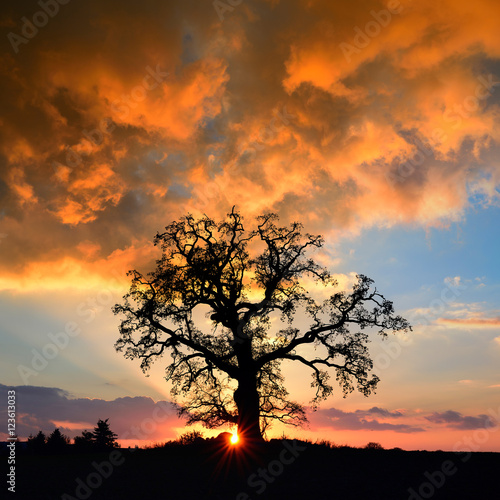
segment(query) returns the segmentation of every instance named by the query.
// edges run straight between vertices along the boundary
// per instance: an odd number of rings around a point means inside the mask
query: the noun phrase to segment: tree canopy
[[[379,379],[372,371],[373,363],[368,352],[369,332],[374,329],[383,337],[392,332],[410,330],[409,322],[394,313],[393,304],[377,291],[371,279],[361,274],[349,293],[338,288],[338,284],[327,269],[315,262],[308,254],[324,245],[322,236],[302,234],[302,225],[296,222],[286,227],[279,226],[276,214],[258,216],[254,229],[246,230],[241,216],[234,208],[224,221],[217,222],[207,216],[197,219],[189,215],[171,223],[153,240],[163,251],[155,269],[147,274],[130,270],[131,286],[122,303],[115,305],[114,312],[121,315],[120,337],[114,346],[129,359],[140,359],[142,370],[146,373],[153,361],[168,353],[166,379],[172,382],[172,394],[191,423],[199,421],[210,427],[230,423],[237,424],[240,437],[259,440],[263,429],[273,420],[299,425],[306,419],[303,406],[289,399],[280,367],[285,360],[306,366],[312,373],[313,405],[328,397],[333,390],[329,374],[334,373],[344,395],[356,389],[368,396],[376,387]],[[319,299],[318,284],[323,298]]]

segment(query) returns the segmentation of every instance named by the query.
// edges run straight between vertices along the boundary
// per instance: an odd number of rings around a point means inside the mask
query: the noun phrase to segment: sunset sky
[[[160,253],[151,241],[158,230],[187,213],[221,218],[236,205],[250,225],[255,216],[273,210],[284,222],[301,221],[307,232],[322,234],[327,242],[319,257],[347,288],[356,273],[367,274],[413,325],[413,333],[371,343],[375,371],[381,379],[377,393],[368,398],[354,393],[344,400],[339,389],[310,416],[308,429],[275,428],[269,436],[283,434],[361,446],[370,441],[406,449],[468,449],[500,452],[500,39],[498,33],[500,6],[495,0],[332,1],[328,0],[142,0],[50,0],[38,2],[21,0],[2,4],[0,16],[0,316],[1,416],[5,423],[6,390],[17,389],[19,437],[58,426],[71,437],[106,417],[125,444],[175,439],[185,426],[174,414],[160,361],[145,378],[138,365],[114,350],[119,321],[110,310],[127,290],[128,269],[151,270]],[[287,387],[294,399],[308,405],[312,397],[309,372],[286,364]],[[54,337],[68,341],[54,352]]]

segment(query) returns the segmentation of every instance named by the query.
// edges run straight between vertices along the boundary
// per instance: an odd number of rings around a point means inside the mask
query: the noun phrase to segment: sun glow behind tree
[[[237,433],[237,431],[234,431],[230,439],[231,444],[236,445],[237,445],[239,441],[239,437]]]

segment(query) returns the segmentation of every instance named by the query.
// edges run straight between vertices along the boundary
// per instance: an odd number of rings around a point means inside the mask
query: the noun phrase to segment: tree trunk
[[[238,387],[234,393],[234,400],[238,410],[238,434],[241,440],[242,444],[249,446],[264,442],[260,428],[260,407],[259,394],[257,388],[256,372],[252,352],[252,339],[246,336],[239,336],[237,330],[233,330],[234,336],[236,342],[234,346],[238,363],[239,372],[238,381]]]
[[[250,445],[260,443],[264,441],[260,429],[260,415],[259,394],[257,390],[255,376],[246,373],[243,378],[239,380],[238,387],[234,394],[234,399],[238,409],[238,434],[243,444]]]

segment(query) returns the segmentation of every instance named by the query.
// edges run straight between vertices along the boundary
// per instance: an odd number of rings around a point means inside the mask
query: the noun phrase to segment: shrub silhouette
[[[365,449],[370,450],[382,450],[384,449],[382,445],[380,443],[374,442],[369,442],[365,447]]]
[[[202,433],[199,431],[194,430],[196,431],[193,431],[187,432],[181,435],[177,441],[178,443],[183,445],[196,444],[203,442],[204,442],[204,438]]]

